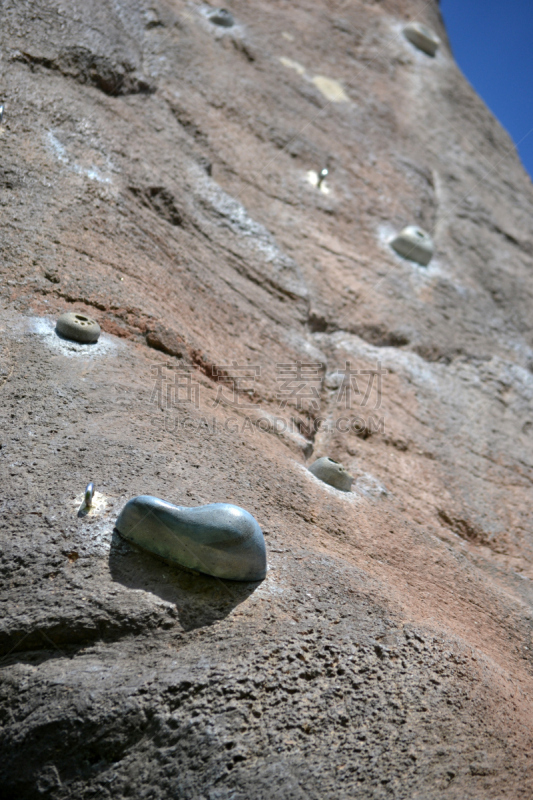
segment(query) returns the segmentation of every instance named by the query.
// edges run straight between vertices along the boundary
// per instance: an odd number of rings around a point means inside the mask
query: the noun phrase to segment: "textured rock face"
[[[227,6],[235,21],[231,29],[209,22],[210,7],[192,2],[3,2],[1,26],[2,184],[3,241],[0,268],[0,426],[2,610],[0,628],[0,781],[6,798],[322,798],[529,798],[532,794],[533,548],[531,494],[533,475],[533,190],[508,137],[464,79],[451,56],[436,1],[233,0]],[[127,498],[148,493],[187,507],[229,501],[252,512],[266,535],[269,572],[261,585],[222,581],[181,571],[121,540],[112,527]],[[436,253],[426,268],[397,257],[387,242],[408,224],[429,231]],[[96,318],[103,332],[89,347],[57,338],[54,320],[66,310]],[[355,478],[352,493],[341,493],[317,481],[305,467],[323,455],[341,462]],[[442,41],[434,59],[414,47],[402,33],[411,19],[432,27]],[[83,509],[83,490],[91,479],[96,489],[91,510]],[[328,167],[327,192],[307,179]]]

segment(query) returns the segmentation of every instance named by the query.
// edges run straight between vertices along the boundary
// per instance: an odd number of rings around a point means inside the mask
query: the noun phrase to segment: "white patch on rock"
[[[84,498],[84,493],[78,494],[71,502],[72,513],[76,515],[81,525],[79,535],[82,540],[82,546],[77,548],[84,554],[91,554],[98,557],[105,557],[109,554],[114,528],[114,520],[109,519],[114,507],[113,501],[102,493],[95,491],[90,509],[85,509]]]
[[[307,288],[297,263],[280,249],[271,233],[262,225],[251,218],[242,204],[223,190],[215,181],[209,178],[199,170],[195,170],[193,178],[195,192],[201,204],[216,218],[218,223],[228,228],[252,249],[261,255],[270,268],[267,276],[273,284],[297,297],[303,298],[307,297]]]
[[[315,334],[318,342],[324,337],[338,349],[343,350],[356,357],[361,357],[370,362],[380,362],[382,367],[399,374],[405,373],[411,382],[425,384],[436,388],[440,387],[440,378],[446,379],[446,370],[450,368],[438,363],[430,364],[422,359],[418,354],[393,347],[378,347],[370,344],[354,334],[339,331],[332,334]]]
[[[319,187],[318,186],[319,177],[317,172],[313,170],[309,170],[306,174],[306,178],[308,183],[317,188],[324,194],[328,195],[331,191],[327,184],[326,180],[322,181]]]
[[[298,62],[283,56],[279,60],[282,65],[297,72],[299,75],[304,76],[306,71],[304,67]]]
[[[377,230],[377,237],[382,248],[396,263],[404,268],[412,284],[413,290],[417,294],[438,279],[446,280],[462,297],[472,294],[472,290],[457,281],[452,274],[439,259],[434,256],[428,266],[423,266],[396,253],[390,244],[398,232],[389,225],[380,225]],[[386,278],[382,276],[376,281],[376,285]]]
[[[311,473],[307,467],[297,462],[292,462],[300,471],[304,472],[309,480],[319,486],[324,490],[336,497],[355,504],[360,503],[362,499],[361,496],[356,494],[352,491],[344,491],[337,489],[317,478]]]
[[[333,103],[346,102],[350,102],[350,98],[346,94],[340,82],[335,79],[320,75],[309,77],[304,66],[298,62],[284,56],[279,57],[280,63],[287,68],[295,71],[299,75],[314,85],[328,101]]]
[[[85,494],[81,493],[74,499],[73,504],[78,512],[82,512],[86,510],[86,514],[84,516],[91,518],[100,517],[110,508],[111,502],[105,495],[99,492],[95,491],[93,495],[92,502],[90,508],[86,509],[85,504]]]
[[[388,491],[379,480],[369,473],[364,473],[364,474],[355,479],[355,486],[358,491],[369,497],[384,497],[388,495]]]
[[[310,441],[305,438],[295,427],[292,421],[279,416],[274,415],[264,409],[248,409],[247,416],[256,427],[260,431],[278,436],[279,438],[295,445],[305,454],[311,447]]]
[[[316,362],[327,363],[327,357],[324,352],[317,348],[316,343],[308,340],[294,330],[289,330],[284,333],[283,337],[289,346],[308,358],[310,358]]]
[[[349,102],[349,98],[346,94],[340,82],[322,75],[317,75],[312,78],[312,82],[325,98],[330,102],[336,103],[343,102]]]
[[[55,331],[55,322],[47,318],[43,318],[37,317],[32,319],[30,327],[31,332],[42,337],[44,342],[53,350],[68,357],[78,357],[87,358],[105,355],[112,353],[118,349],[118,345],[113,339],[102,333],[97,343],[91,344],[83,344],[60,338]]]
[[[65,146],[59,140],[52,131],[46,131],[46,141],[50,149],[54,154],[59,162],[63,164],[76,174],[84,176],[91,180],[104,184],[110,184],[113,182],[110,176],[102,173],[93,163],[90,167],[85,167],[77,163],[69,154]],[[112,169],[111,163],[109,162],[110,169]]]

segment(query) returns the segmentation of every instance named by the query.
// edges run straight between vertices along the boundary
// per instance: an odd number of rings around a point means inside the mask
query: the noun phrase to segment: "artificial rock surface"
[[[465,80],[453,59],[435,0],[269,0],[231,0],[232,28],[212,25],[208,5],[180,0],[94,2],[47,0],[2,3],[0,94],[6,108],[2,133],[2,259],[0,264],[1,526],[0,784],[5,798],[193,798],[215,800],[262,798],[530,798],[533,793],[533,549],[531,495],[533,475],[533,189],[509,138]],[[123,542],[112,529],[125,500],[147,493],[187,506],[229,501],[250,510],[265,532],[270,572],[261,584],[237,584],[179,570]],[[397,257],[387,244],[392,235],[412,223],[430,232],[437,252],[427,269]],[[104,332],[91,347],[58,339],[54,320],[66,310],[95,317]],[[355,478],[352,494],[338,492],[315,479],[305,467],[325,454],[343,463]],[[382,369],[382,400],[356,393],[342,390],[347,361],[356,370]],[[284,392],[283,365],[315,364],[315,383],[304,404]],[[434,29],[442,43],[434,59],[413,47],[401,32],[415,18]],[[327,194],[310,184],[307,175],[328,167]],[[91,479],[96,489],[92,509],[83,509],[83,490]]]

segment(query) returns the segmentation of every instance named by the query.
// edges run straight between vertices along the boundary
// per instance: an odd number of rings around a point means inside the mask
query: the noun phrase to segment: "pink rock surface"
[[[533,447],[533,188],[507,135],[454,64],[435,0],[232,2],[233,28],[212,26],[201,3],[165,0],[151,4],[6,0],[2,8],[2,258],[0,262],[0,425],[2,620],[0,624],[1,782],[8,798],[321,798],[528,798],[532,796]],[[150,494],[187,506],[229,501],[250,511],[265,531],[270,571],[259,588],[189,574],[121,542],[112,528],[122,505],[136,494]],[[429,231],[436,255],[425,269],[397,257],[387,244],[392,235],[411,223]],[[92,349],[56,338],[54,322],[66,310],[95,317],[104,332]],[[321,484],[305,468],[322,455],[340,461],[356,479],[349,495]],[[418,51],[403,37],[403,25],[416,18],[436,31],[442,43],[434,59]],[[328,195],[309,183],[307,174],[328,167]],[[90,513],[80,513],[84,488],[91,479],[97,489]],[[337,101],[328,101],[320,87],[338,86]]]

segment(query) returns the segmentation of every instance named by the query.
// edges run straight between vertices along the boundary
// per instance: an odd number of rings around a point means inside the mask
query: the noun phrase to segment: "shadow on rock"
[[[139,548],[123,539],[115,528],[112,538],[109,559],[109,565],[112,578],[126,587],[151,592],[166,601],[175,604],[182,627],[187,631],[210,625],[224,618],[238,605],[251,595],[261,582],[244,582],[224,580],[206,575],[192,572]]]

